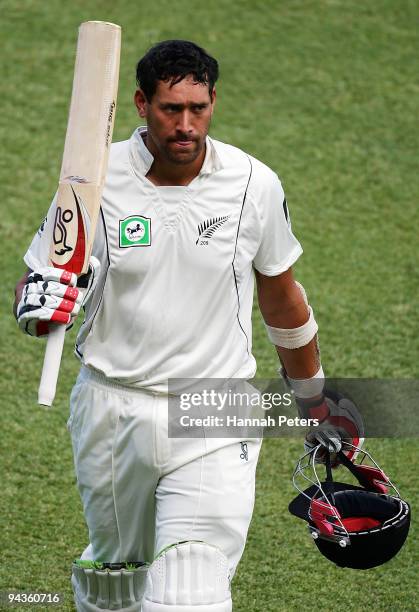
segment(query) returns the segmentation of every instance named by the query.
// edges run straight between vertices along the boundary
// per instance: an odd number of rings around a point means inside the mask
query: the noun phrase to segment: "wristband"
[[[305,379],[294,379],[286,375],[287,380],[292,390],[294,391],[296,398],[309,399],[322,394],[325,382],[325,375],[322,367],[321,366],[317,372],[313,377]]]

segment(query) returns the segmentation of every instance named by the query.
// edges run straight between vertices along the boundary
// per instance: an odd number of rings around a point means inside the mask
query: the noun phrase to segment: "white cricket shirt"
[[[256,363],[252,353],[251,317],[254,285],[253,267],[265,275],[272,276],[286,271],[303,252],[292,232],[282,186],[276,174],[264,164],[239,149],[207,137],[205,159],[199,175],[186,187],[156,187],[145,177],[154,161],[141,136],[147,129],[143,127],[136,130],[130,139],[112,145],[99,222],[93,252],[102,265],[98,286],[86,309],[86,318],[77,338],[76,352],[85,365],[120,383],[165,393],[169,378],[251,378],[256,373]],[[24,258],[25,263],[33,269],[47,264],[54,214],[49,211],[47,218],[34,238]]]

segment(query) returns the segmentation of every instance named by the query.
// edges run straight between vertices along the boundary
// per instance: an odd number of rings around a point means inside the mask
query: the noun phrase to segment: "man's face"
[[[140,116],[147,120],[147,144],[153,155],[166,162],[185,165],[195,161],[204,149],[215,101],[215,89],[211,100],[207,84],[196,83],[190,75],[170,88],[170,82],[158,81],[156,91],[149,103],[140,89],[136,91],[135,102]]]

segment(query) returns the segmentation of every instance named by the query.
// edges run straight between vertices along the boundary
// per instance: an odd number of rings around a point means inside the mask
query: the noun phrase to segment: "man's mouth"
[[[193,144],[194,141],[192,140],[174,140],[176,141],[172,141],[176,146],[183,147],[187,147]]]

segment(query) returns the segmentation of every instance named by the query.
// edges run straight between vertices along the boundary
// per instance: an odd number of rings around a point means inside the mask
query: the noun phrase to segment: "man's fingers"
[[[33,282],[26,285],[24,291],[24,295],[46,295],[55,296],[59,298],[63,298],[70,301],[81,303],[83,298],[83,294],[78,288],[61,284],[53,281],[45,281],[43,282],[39,281],[37,282]]]
[[[17,318],[19,326],[23,331],[33,336],[44,336],[49,334],[49,323],[64,324],[69,328],[82,307],[84,292],[77,287],[77,275],[58,268],[48,267],[42,267],[30,273],[22,293],[22,297],[17,307]]]
[[[92,293],[100,270],[100,261],[92,257],[89,266],[89,274],[85,275],[85,284],[81,283],[82,288],[77,287],[78,278],[76,274],[55,267],[42,267],[30,273],[22,293],[22,297],[17,307],[17,318],[19,326],[23,331],[33,336],[43,336],[49,333],[49,323],[56,323],[70,326],[85,302]]]
[[[313,447],[319,444],[326,448],[329,452],[336,453],[340,451],[342,447],[342,440],[340,435],[338,431],[330,428],[331,429],[322,429],[314,430],[308,433],[306,437],[307,442]]]
[[[337,431],[331,430],[325,430],[327,431],[320,432],[316,434],[316,438],[319,443],[323,446],[331,453],[337,453],[341,450],[342,446],[342,441]]]
[[[325,463],[326,452],[329,452],[330,462],[332,467],[336,467],[338,463],[337,453],[342,449],[342,441],[338,431],[332,429],[327,430],[322,430],[312,431],[307,434],[304,445],[307,452],[308,451],[319,445],[321,446],[316,452],[316,463]]]
[[[28,277],[28,283],[48,282],[51,281],[59,283],[66,285],[75,287],[77,283],[77,275],[73,273],[57,268],[49,267],[44,267],[37,270],[31,273]]]
[[[40,321],[47,322],[51,322],[68,325],[71,321],[72,317],[70,313],[58,310],[44,309],[40,309],[34,306],[30,307],[19,317],[18,322],[19,326],[25,331],[28,323],[33,322],[35,323]]]
[[[69,322],[70,312],[72,316],[76,316],[80,309],[80,304],[71,300],[50,295],[28,294],[21,301],[18,308],[18,320],[23,319],[36,318],[42,320],[48,320],[60,322]],[[63,318],[60,313],[68,315]],[[54,318],[54,313],[58,313],[55,317]]]
[[[337,453],[341,450],[342,446],[342,441],[337,431],[323,431],[325,432],[318,431],[320,432],[308,434],[306,438],[307,443],[312,447],[318,446],[319,444],[332,453]]]

